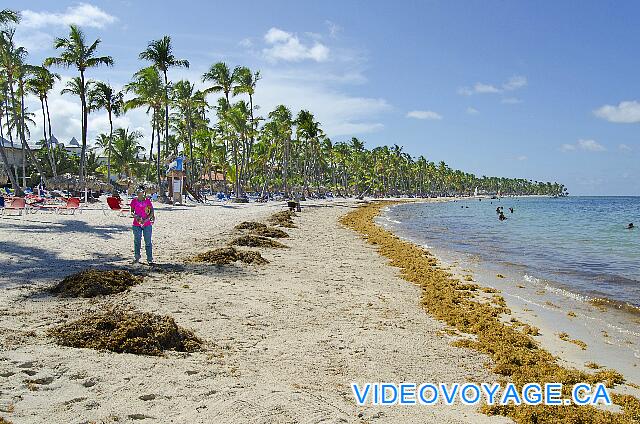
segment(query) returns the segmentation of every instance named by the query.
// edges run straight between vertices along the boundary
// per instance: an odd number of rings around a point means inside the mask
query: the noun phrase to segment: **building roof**
[[[0,137],[0,143],[2,143],[2,146],[6,148],[12,148],[11,142],[5,138]],[[13,143],[13,148],[17,149],[21,149],[21,142],[18,140],[14,140]],[[37,150],[41,147],[37,145],[28,144],[29,147],[33,150]]]
[[[73,138],[68,142],[68,146],[71,147],[81,147],[79,143],[75,137],[71,137]]]

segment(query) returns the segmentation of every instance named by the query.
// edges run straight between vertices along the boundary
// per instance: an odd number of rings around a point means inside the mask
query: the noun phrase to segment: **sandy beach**
[[[264,220],[271,214],[284,208],[282,204],[182,207],[159,207],[153,236],[157,269],[127,265],[133,253],[128,219],[90,209],[74,216],[32,215],[0,219],[1,306],[0,416],[16,423],[61,422],[426,422],[509,422],[507,418],[479,415],[472,406],[400,408],[356,407],[350,386],[351,382],[457,382],[497,380],[484,366],[490,358],[472,350],[449,346],[452,338],[442,332],[446,325],[429,317],[419,306],[419,288],[399,278],[396,271],[355,233],[338,223],[338,218],[356,206],[353,201],[306,203],[284,242],[289,249],[258,249],[270,263],[262,266],[233,264],[221,267],[183,262],[190,256],[224,244],[238,232],[232,227],[243,220]],[[203,352],[189,353],[167,352],[164,358],[57,346],[46,334],[48,329],[109,305],[172,316],[179,325],[192,330],[207,343]],[[124,268],[147,273],[143,283],[122,294],[91,299],[59,299],[41,291],[71,273],[90,266]]]

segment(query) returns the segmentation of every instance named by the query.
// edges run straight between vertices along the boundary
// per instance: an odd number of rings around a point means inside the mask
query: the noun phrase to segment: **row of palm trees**
[[[25,63],[27,52],[13,42],[14,25],[19,24],[19,13],[4,9],[0,14],[0,92],[0,128],[6,128],[11,144],[15,135],[36,171],[44,178],[57,173],[56,149],[47,142],[54,137],[47,99],[60,77],[51,67],[73,68],[78,75],[68,81],[61,93],[75,96],[80,100],[82,117],[82,142],[78,170],[80,181],[88,175],[87,159],[95,159],[95,153],[88,153],[88,115],[98,110],[106,111],[110,123],[109,134],[99,134],[96,144],[106,155],[106,177],[110,182],[114,171],[121,175],[156,181],[159,187],[163,187],[163,170],[167,163],[180,154],[187,157],[187,182],[195,188],[210,184],[210,189],[230,189],[240,198],[247,191],[265,193],[298,191],[310,196],[330,191],[340,195],[398,195],[471,194],[476,190],[487,193],[565,195],[567,189],[561,184],[518,179],[478,176],[449,168],[444,162],[434,163],[421,156],[414,158],[397,145],[366,149],[363,142],[355,138],[345,142],[334,142],[327,136],[311,111],[302,110],[294,114],[286,105],[279,105],[265,116],[257,116],[256,96],[260,73],[243,66],[232,68],[222,62],[214,63],[200,79],[206,88],[199,91],[191,80],[172,82],[168,75],[172,68],[189,67],[189,62],[174,55],[170,36],[150,42],[138,57],[149,64],[136,72],[120,92],[107,83],[90,79],[88,73],[97,66],[114,66],[114,59],[99,52],[100,40],[89,41],[79,27],[71,24],[68,37],[54,39],[57,55],[46,59],[40,67]],[[151,131],[149,151],[141,147],[142,134],[122,128],[114,128],[114,118],[140,107],[149,115]],[[24,96],[35,95],[40,101],[43,118],[43,161],[37,161],[26,141],[31,137],[29,126],[34,126],[33,113],[25,109]],[[17,170],[10,172],[4,152],[0,151],[12,184],[19,191]],[[224,176],[222,186],[214,187],[212,175]]]

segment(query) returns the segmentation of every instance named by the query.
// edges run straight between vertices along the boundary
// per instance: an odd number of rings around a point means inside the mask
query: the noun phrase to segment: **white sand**
[[[283,204],[160,208],[154,232],[155,260],[166,267],[156,271],[128,293],[95,300],[56,299],[36,292],[64,276],[92,265],[127,265],[132,255],[129,219],[95,210],[74,216],[36,215],[0,219],[0,415],[16,423],[137,422],[213,423],[364,422],[508,422],[507,418],[481,416],[471,407],[422,406],[404,407],[356,407],[350,387],[350,382],[475,382],[496,380],[483,366],[489,359],[475,351],[450,347],[450,339],[439,332],[445,326],[427,316],[418,304],[419,289],[398,278],[373,249],[336,221],[354,204],[349,201],[306,204],[295,229],[286,229],[292,237],[283,241],[292,248],[284,250],[260,249],[271,263],[265,266],[233,265],[222,268],[188,265],[170,270],[168,264],[182,265],[185,257],[225,243],[234,234],[233,226],[243,220],[262,219],[283,208]],[[192,329],[208,343],[206,351],[190,354],[169,352],[162,358],[60,347],[47,338],[45,330],[107,304],[126,305],[138,310],[171,315],[179,325]]]

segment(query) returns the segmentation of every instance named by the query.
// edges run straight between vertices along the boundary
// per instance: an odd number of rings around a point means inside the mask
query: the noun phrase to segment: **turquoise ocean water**
[[[399,204],[385,213],[386,224],[399,235],[419,244],[478,257],[486,261],[518,269],[521,273],[574,294],[590,297],[602,297],[640,308],[640,197],[578,197],[558,198],[534,197],[528,198],[474,199],[452,202]],[[496,212],[497,206],[502,206],[507,220],[499,222]],[[638,227],[632,230],[625,229],[631,221]],[[513,214],[509,210],[510,206],[514,208]]]

